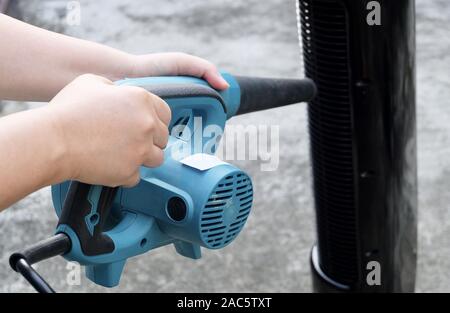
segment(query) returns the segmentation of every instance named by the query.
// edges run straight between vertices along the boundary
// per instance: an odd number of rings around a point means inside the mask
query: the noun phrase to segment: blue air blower
[[[221,161],[214,156],[225,126],[226,120],[236,115],[309,100],[315,95],[315,86],[311,80],[275,79],[236,77],[222,73],[230,86],[227,90],[219,92],[209,86],[204,80],[191,77],[151,77],[121,80],[115,84],[142,87],[165,100],[172,110],[172,120],[169,126],[170,136],[165,152],[165,161],[159,168],[140,167],[140,183],[133,188],[94,186],[74,181],[52,186],[53,203],[59,219],[55,236],[11,256],[10,263],[13,269],[19,272],[40,292],[54,292],[51,288],[29,265],[56,255],[62,255],[68,260],[78,262],[86,267],[86,276],[97,284],[108,287],[116,286],[119,282],[126,259],[172,243],[180,255],[195,259],[201,258],[200,247],[211,249],[223,248],[234,240],[245,225],[252,206],[253,192],[251,179],[246,173],[232,165]]]

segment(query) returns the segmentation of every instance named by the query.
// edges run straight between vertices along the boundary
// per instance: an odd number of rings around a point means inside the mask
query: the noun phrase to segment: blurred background
[[[172,246],[161,248],[128,261],[119,287],[111,290],[96,286],[82,276],[80,286],[69,286],[66,281],[68,270],[62,257],[37,264],[39,271],[57,291],[78,292],[90,291],[101,292],[308,292],[312,290],[309,272],[309,252],[315,240],[315,225],[311,183],[306,112],[305,103],[233,118],[230,124],[278,125],[280,129],[280,156],[278,170],[270,172],[261,172],[262,161],[244,161],[232,162],[247,171],[253,177],[255,192],[253,211],[246,226],[238,238],[230,246],[218,251],[204,250],[203,259],[195,261],[178,256]],[[303,77],[302,62],[297,35],[296,6],[295,0],[279,0],[261,1],[255,0],[187,1],[165,0],[117,0],[79,1],[81,10],[80,24],[71,26],[66,23],[67,1],[53,0],[11,0],[6,13],[40,27],[109,45],[135,54],[170,51],[184,51],[210,60],[221,68],[235,74],[281,77]],[[450,5],[447,0],[417,0],[417,95],[419,187],[419,253],[416,291],[437,292],[450,291],[450,125]],[[18,275],[9,268],[8,258],[11,253],[53,234],[57,220],[52,206],[49,188],[44,188],[19,202],[0,214],[0,292],[31,292],[32,288]],[[2,101],[0,105],[0,116],[35,107],[43,104]]]

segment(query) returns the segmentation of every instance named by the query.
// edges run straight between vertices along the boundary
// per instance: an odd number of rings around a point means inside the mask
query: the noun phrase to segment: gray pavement
[[[81,286],[68,286],[66,282],[66,263],[60,258],[43,262],[37,268],[57,290],[71,292],[104,291],[127,292],[309,292],[311,288],[309,272],[309,252],[315,238],[305,105],[300,104],[280,109],[257,113],[232,119],[231,123],[280,126],[280,160],[278,170],[271,172],[260,172],[261,161],[244,161],[234,162],[250,173],[254,181],[255,194],[254,209],[245,229],[234,243],[220,251],[204,251],[202,260],[194,261],[178,256],[172,247],[165,247],[132,259],[127,263],[120,286],[112,290],[100,288],[83,278]],[[102,43],[134,53],[143,53],[161,51],[183,51],[209,59],[222,68],[237,74],[289,77],[302,77],[301,60],[297,39],[294,0],[273,0],[269,1],[245,0],[201,1],[149,0],[121,1],[117,0],[81,1],[82,16],[81,25],[69,27],[63,23],[65,1],[20,0],[15,2],[13,13],[31,24]],[[435,292],[450,291],[450,175],[450,88],[450,26],[450,3],[445,0],[417,0],[418,77],[418,128],[420,205],[419,212],[419,255],[417,291]],[[29,292],[33,290],[8,266],[8,256],[28,243],[43,239],[53,233],[56,222],[48,188],[43,188],[0,214],[0,292]],[[37,105],[3,101],[3,115]]]

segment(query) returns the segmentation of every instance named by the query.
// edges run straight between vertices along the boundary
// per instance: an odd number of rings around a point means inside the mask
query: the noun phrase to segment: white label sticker
[[[198,154],[191,155],[179,161],[183,164],[202,171],[208,170],[216,166],[224,164],[228,164],[217,157],[216,156],[202,153],[196,153]]]

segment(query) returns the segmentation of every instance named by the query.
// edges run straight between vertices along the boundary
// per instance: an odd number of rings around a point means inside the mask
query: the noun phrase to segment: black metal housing
[[[317,85],[317,95],[309,104],[309,124],[318,240],[311,257],[314,291],[409,292],[414,291],[416,264],[417,228],[416,132],[415,103],[415,0],[380,0],[381,25],[369,25],[366,18],[373,9],[367,7],[369,1],[341,0],[299,0],[305,72]],[[376,261],[380,265],[381,285],[368,285],[366,278],[371,269],[367,267],[370,261]]]

